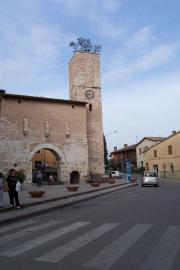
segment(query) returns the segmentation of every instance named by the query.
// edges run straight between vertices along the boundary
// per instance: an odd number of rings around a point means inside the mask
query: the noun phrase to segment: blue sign
[[[127,179],[130,183],[131,179],[131,161],[127,160],[126,163],[126,167]]]

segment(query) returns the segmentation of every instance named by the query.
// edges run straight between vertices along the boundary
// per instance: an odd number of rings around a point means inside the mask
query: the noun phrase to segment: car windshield
[[[157,177],[156,172],[146,172],[145,175],[145,177],[156,177],[156,175]]]

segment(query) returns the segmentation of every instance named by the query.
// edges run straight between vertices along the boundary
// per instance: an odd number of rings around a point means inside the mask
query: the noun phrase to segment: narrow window
[[[89,104],[89,111],[92,111],[92,104]]]
[[[154,157],[157,157],[157,150],[154,150]]]
[[[172,155],[172,145],[168,145],[168,155]]]
[[[142,155],[142,150],[143,149],[139,148],[139,155]]]

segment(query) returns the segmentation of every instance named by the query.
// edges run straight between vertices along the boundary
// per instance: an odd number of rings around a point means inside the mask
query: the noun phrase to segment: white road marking
[[[129,231],[113,242],[105,248],[96,256],[92,259],[85,263],[83,266],[90,268],[100,269],[104,270],[108,270],[118,259],[126,253],[128,249],[136,243],[140,237],[150,229],[152,225],[150,224],[138,224],[134,226],[133,226]]]
[[[76,251],[90,243],[103,235],[119,225],[119,223],[106,223],[96,228],[89,232],[84,234],[77,238],[51,251],[36,259],[37,261],[41,261],[45,262],[45,261],[49,262],[56,263],[63,259],[63,258]]]
[[[22,222],[18,222],[15,224],[11,224],[3,226],[2,229],[0,226],[0,233],[3,233],[8,231],[9,230],[14,230],[14,229],[22,227],[28,225],[35,223],[37,223],[37,221],[33,220],[27,220]]]
[[[11,232],[11,234],[6,235],[0,238],[0,244],[6,243],[6,242],[14,240],[27,235],[33,233],[31,232],[36,232],[41,230],[46,229],[54,225],[58,224],[58,222],[56,221],[49,221],[49,222],[33,226],[34,227],[30,227],[19,231],[15,233],[13,232]]]
[[[163,235],[158,244],[154,249],[143,266],[141,270],[171,270],[173,262],[177,254],[178,250],[180,246],[180,226],[170,226],[169,228],[164,235]]]
[[[89,224],[91,222],[76,222],[72,224],[71,224],[57,230],[52,231],[49,233],[43,235],[32,240],[31,240],[19,245],[17,245],[11,249],[10,249],[6,251],[0,252],[0,255],[8,257],[15,257],[23,253],[39,246],[49,241],[53,240],[66,234],[84,226]]]

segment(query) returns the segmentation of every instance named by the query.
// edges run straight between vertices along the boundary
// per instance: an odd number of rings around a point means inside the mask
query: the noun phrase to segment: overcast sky
[[[120,149],[125,143],[129,145],[137,142],[145,136],[169,136],[172,130],[179,130],[180,114],[180,0],[153,0],[149,1],[143,0],[35,0],[28,1],[20,0],[0,0],[0,89],[5,89],[10,93],[44,96],[68,99],[68,62],[72,55],[72,51],[69,47],[69,42],[80,36],[91,39],[92,43],[98,43],[102,45],[101,62],[104,131],[105,135],[110,134],[106,137],[109,152],[116,146]],[[115,130],[119,132],[109,134]]]

